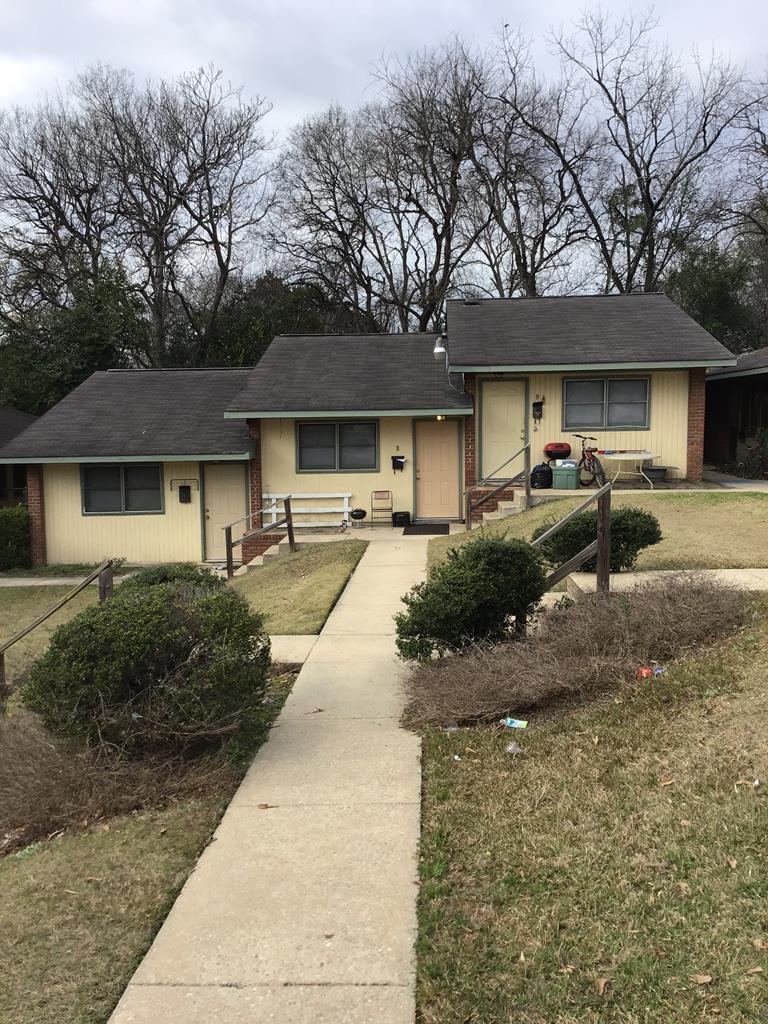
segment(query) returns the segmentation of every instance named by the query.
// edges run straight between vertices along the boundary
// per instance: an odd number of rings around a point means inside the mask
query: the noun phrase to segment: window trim
[[[650,375],[626,375],[622,376],[614,376],[562,377],[561,426],[563,432],[572,432],[576,430],[585,430],[606,432],[649,431],[651,427],[651,387],[652,379]],[[646,397],[645,406],[646,412],[644,425],[607,425],[608,401],[608,385],[612,381],[640,380],[646,382]],[[572,425],[566,423],[567,391],[567,384],[571,382],[579,383],[590,382],[598,382],[603,385],[602,416],[602,426]]]
[[[87,517],[164,515],[166,511],[164,480],[164,464],[160,462],[100,463],[80,463],[81,515]],[[117,468],[120,473],[121,511],[86,511],[85,471],[89,468]],[[142,467],[158,468],[159,474],[160,508],[152,510],[126,510],[125,505],[125,466],[129,468]]]
[[[378,419],[364,418],[362,419],[342,419],[338,420],[318,419],[304,419],[295,421],[295,470],[297,474],[307,475],[316,474],[339,474],[378,473],[380,469],[380,431]],[[340,425],[373,424],[375,431],[375,465],[370,468],[340,468]],[[334,426],[335,442],[335,468],[322,469],[318,468],[312,468],[302,469],[300,462],[300,427],[313,425],[330,425]]]

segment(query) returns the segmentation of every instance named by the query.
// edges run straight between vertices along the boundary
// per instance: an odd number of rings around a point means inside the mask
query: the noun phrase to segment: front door
[[[240,462],[204,463],[205,559],[215,561],[225,561],[226,555],[224,528],[247,515],[246,502],[247,465]],[[233,538],[239,538],[245,530],[245,523],[240,523],[233,530]],[[235,548],[236,561],[239,561],[239,548]]]
[[[415,517],[421,519],[457,519],[459,515],[459,422],[454,419],[441,420],[417,420],[415,424],[415,462],[416,474]]]
[[[522,455],[513,461],[506,463],[525,443],[526,392],[525,381],[516,380],[482,381],[481,388],[481,478],[504,479],[513,477],[522,470],[524,464]]]

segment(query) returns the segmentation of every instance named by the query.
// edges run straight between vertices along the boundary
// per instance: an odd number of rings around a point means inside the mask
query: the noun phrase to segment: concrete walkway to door
[[[402,669],[395,655],[393,615],[401,606],[399,597],[425,574],[427,538],[371,533],[369,546],[304,664],[280,718],[235,796],[218,829],[111,1018],[113,1024],[264,1024],[412,1024],[414,1015],[416,912],[420,798],[419,738],[399,728]]]

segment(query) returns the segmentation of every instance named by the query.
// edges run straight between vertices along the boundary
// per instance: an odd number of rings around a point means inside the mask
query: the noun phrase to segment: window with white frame
[[[163,511],[162,473],[160,464],[131,464],[109,465],[82,465],[81,476],[83,513],[90,514],[130,513],[157,513]]]
[[[297,460],[298,470],[304,472],[365,471],[376,470],[378,466],[377,447],[377,423],[373,421],[347,421],[325,422],[298,422],[297,427]]]
[[[563,429],[647,429],[649,425],[649,377],[632,378],[618,377],[589,379],[581,378],[564,379],[563,396]]]

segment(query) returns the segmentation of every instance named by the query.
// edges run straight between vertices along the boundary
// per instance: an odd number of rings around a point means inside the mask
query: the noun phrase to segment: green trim
[[[16,456],[9,458],[0,458],[0,465],[7,464],[35,464],[35,465],[84,463],[91,464],[105,463],[112,464],[158,462],[162,463],[177,462],[195,462],[208,461],[212,462],[229,461],[248,461],[253,456],[249,453],[237,454],[179,455],[108,456],[91,456],[85,455],[47,458]]]
[[[768,366],[744,370],[736,370],[732,372],[716,374],[705,379],[707,383],[714,383],[721,380],[730,379],[763,374],[768,374]]]
[[[591,430],[599,432],[646,432],[651,430],[651,422],[652,380],[651,376],[621,377],[606,376],[599,377],[581,378],[563,377],[561,393],[561,433],[569,433],[573,435],[575,431]],[[580,382],[587,380],[595,380],[603,383],[603,417],[607,417],[608,407],[608,383],[613,380],[643,380],[647,383],[646,398],[646,419],[644,425],[612,426],[604,424],[600,426],[588,425],[566,426],[565,421],[566,393],[566,385],[569,380]]]
[[[85,491],[84,472],[93,464],[85,462],[80,464],[81,516],[90,518],[95,517],[130,516],[145,515],[166,515],[165,489],[165,477],[163,464],[156,462],[147,462],[142,464],[158,468],[159,472],[161,507],[157,509],[139,510],[129,510],[125,508],[126,494],[124,473],[120,471],[121,509],[112,511],[88,511],[85,506]],[[119,467],[118,463],[112,462],[110,465]]]
[[[348,422],[359,423],[373,423],[375,427],[375,466],[370,468],[344,468],[340,467],[339,421],[319,420],[302,421],[303,424],[310,425],[314,424],[325,425],[332,424],[335,428],[335,468],[314,468],[304,469],[300,468],[299,435],[299,422],[295,423],[294,427],[295,449],[295,474],[300,475],[325,474],[342,474],[375,473],[380,472],[380,429],[378,419],[370,419],[364,420],[353,420]]]
[[[366,410],[292,411],[272,412],[274,411],[225,412],[224,417],[228,419],[301,419],[317,420],[322,419],[353,419],[389,417],[413,417],[426,418],[437,415],[454,416],[464,416],[472,414],[472,408],[460,409],[436,408],[432,409],[372,410]]]
[[[604,372],[622,369],[643,370],[685,369],[700,367],[729,366],[735,365],[735,359],[723,360],[687,361],[661,363],[641,362],[625,362],[590,364],[581,363],[559,364],[503,365],[450,365],[449,372],[474,372],[478,373],[507,372],[519,373],[524,372],[556,372],[565,371]]]
[[[200,511],[199,509],[200,518],[201,540],[201,561],[206,562],[206,552],[205,505],[205,488],[204,467],[202,463],[198,463],[199,491]]]

